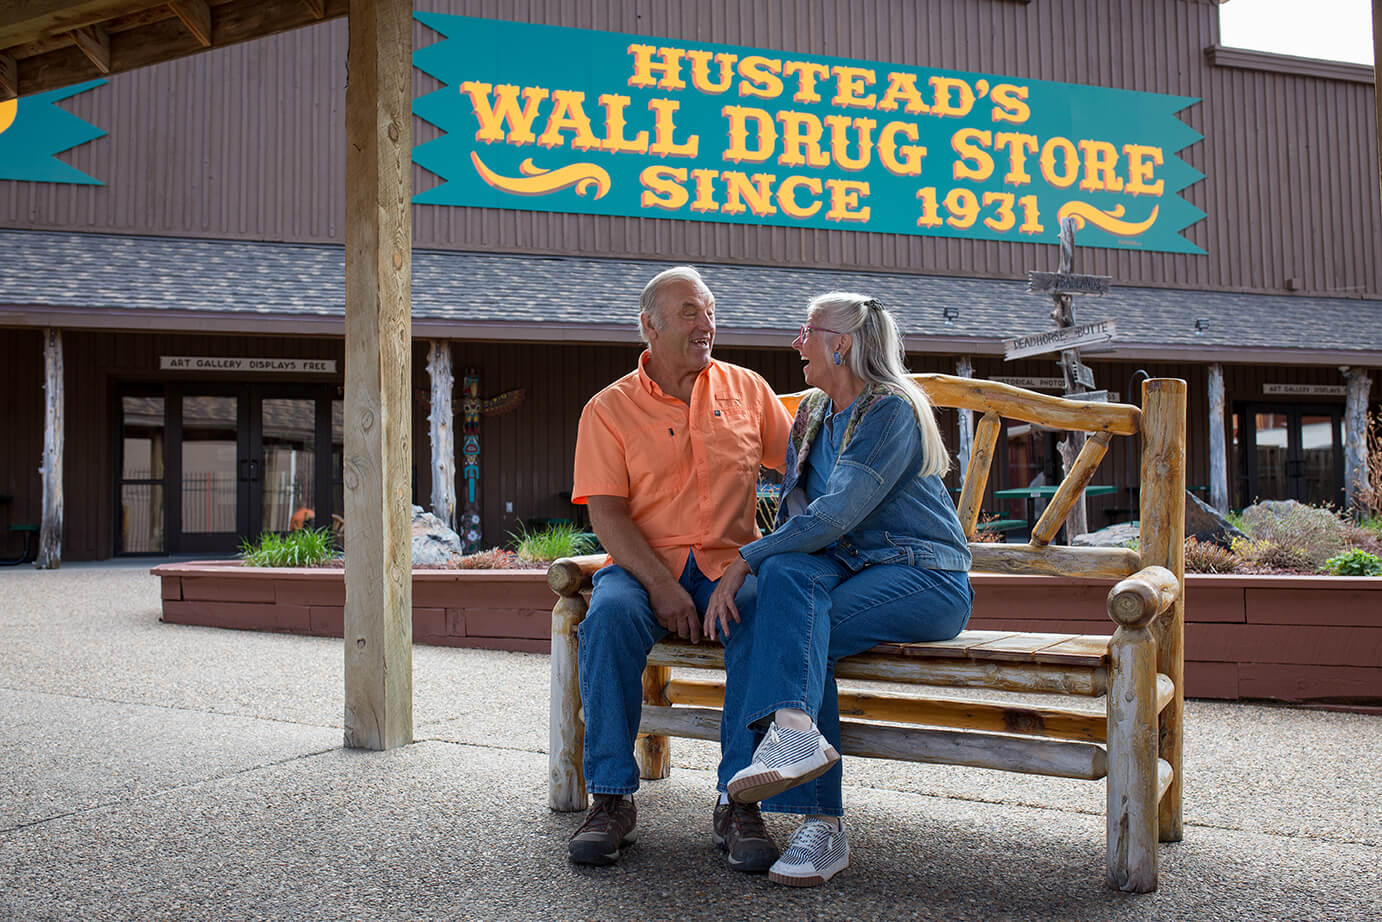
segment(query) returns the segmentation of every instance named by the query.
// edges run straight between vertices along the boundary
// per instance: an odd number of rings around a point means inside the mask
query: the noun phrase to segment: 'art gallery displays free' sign
[[[445,38],[414,53],[414,65],[446,85],[416,100],[414,112],[446,133],[414,149],[414,160],[443,180],[414,198],[419,203],[838,229],[1014,241],[1055,241],[1060,218],[1074,216],[1084,245],[1201,253],[1179,233],[1204,215],[1176,193],[1203,177],[1174,154],[1201,136],[1174,117],[1192,98],[756,49],[419,12],[414,16]]]

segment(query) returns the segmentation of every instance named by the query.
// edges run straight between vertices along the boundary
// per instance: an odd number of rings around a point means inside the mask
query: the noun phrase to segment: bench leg
[[[551,673],[549,732],[549,805],[551,809],[564,812],[584,811],[588,804],[582,765],[584,729],[579,686],[577,628],[588,610],[584,598],[579,594],[560,597],[553,611],[550,667]]]
[[[640,734],[635,745],[635,754],[642,779],[653,780],[666,778],[670,771],[670,754],[669,737],[665,735]],[[642,678],[644,705],[670,706],[671,702],[666,696],[665,689],[670,677],[670,667],[660,666],[646,666]]]
[[[1130,892],[1151,892],[1157,888],[1158,866],[1158,742],[1156,700],[1156,646],[1148,629],[1119,627],[1110,646],[1110,686],[1107,696],[1107,741],[1108,757],[1106,835],[1107,842],[1106,877],[1109,887]]]

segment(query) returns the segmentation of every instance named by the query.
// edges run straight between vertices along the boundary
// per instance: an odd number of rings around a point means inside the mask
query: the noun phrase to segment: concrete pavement
[[[715,748],[674,739],[672,778],[647,784],[638,796],[642,839],[614,869],[580,869],[565,862],[565,839],[581,819],[546,809],[547,658],[534,655],[417,646],[414,656],[417,743],[385,754],[341,749],[341,642],[160,624],[158,586],[145,565],[77,566],[54,572],[0,570],[0,919],[713,919],[1376,919],[1382,916],[1382,717],[1231,703],[1188,702],[1186,841],[1161,848],[1161,889],[1136,897],[1103,889],[1103,784],[952,768],[854,760],[846,768],[852,867],[822,889],[798,891],[729,871],[708,842]],[[784,841],[792,822],[770,816],[771,830]]]

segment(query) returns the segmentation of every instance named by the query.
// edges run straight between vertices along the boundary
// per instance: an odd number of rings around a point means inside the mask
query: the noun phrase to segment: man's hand
[[[690,639],[692,643],[699,643],[701,639],[701,622],[693,600],[680,583],[672,580],[667,580],[657,584],[649,590],[649,598],[653,614],[660,625],[683,639]]]
[[[734,600],[737,593],[743,585],[750,570],[748,564],[740,557],[736,557],[721,577],[708,603],[704,620],[704,632],[708,639],[713,640],[717,639],[717,631],[726,638],[730,635],[729,621],[740,622],[740,615]]]

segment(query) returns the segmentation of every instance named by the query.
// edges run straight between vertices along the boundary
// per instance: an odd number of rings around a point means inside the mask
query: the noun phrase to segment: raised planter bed
[[[1270,699],[1293,702],[1382,704],[1382,577],[1218,576],[1192,574],[1187,578],[1186,692],[1191,698]],[[169,564],[153,568],[163,585],[163,621],[174,623],[340,637],[343,629],[344,579],[343,570],[252,568],[231,561]],[[414,570],[414,641],[426,644],[537,652],[550,650],[550,612],[554,599],[542,570]],[[974,574],[976,599],[971,628],[1066,633],[1112,633],[1113,626],[1104,613],[1108,581]]]

